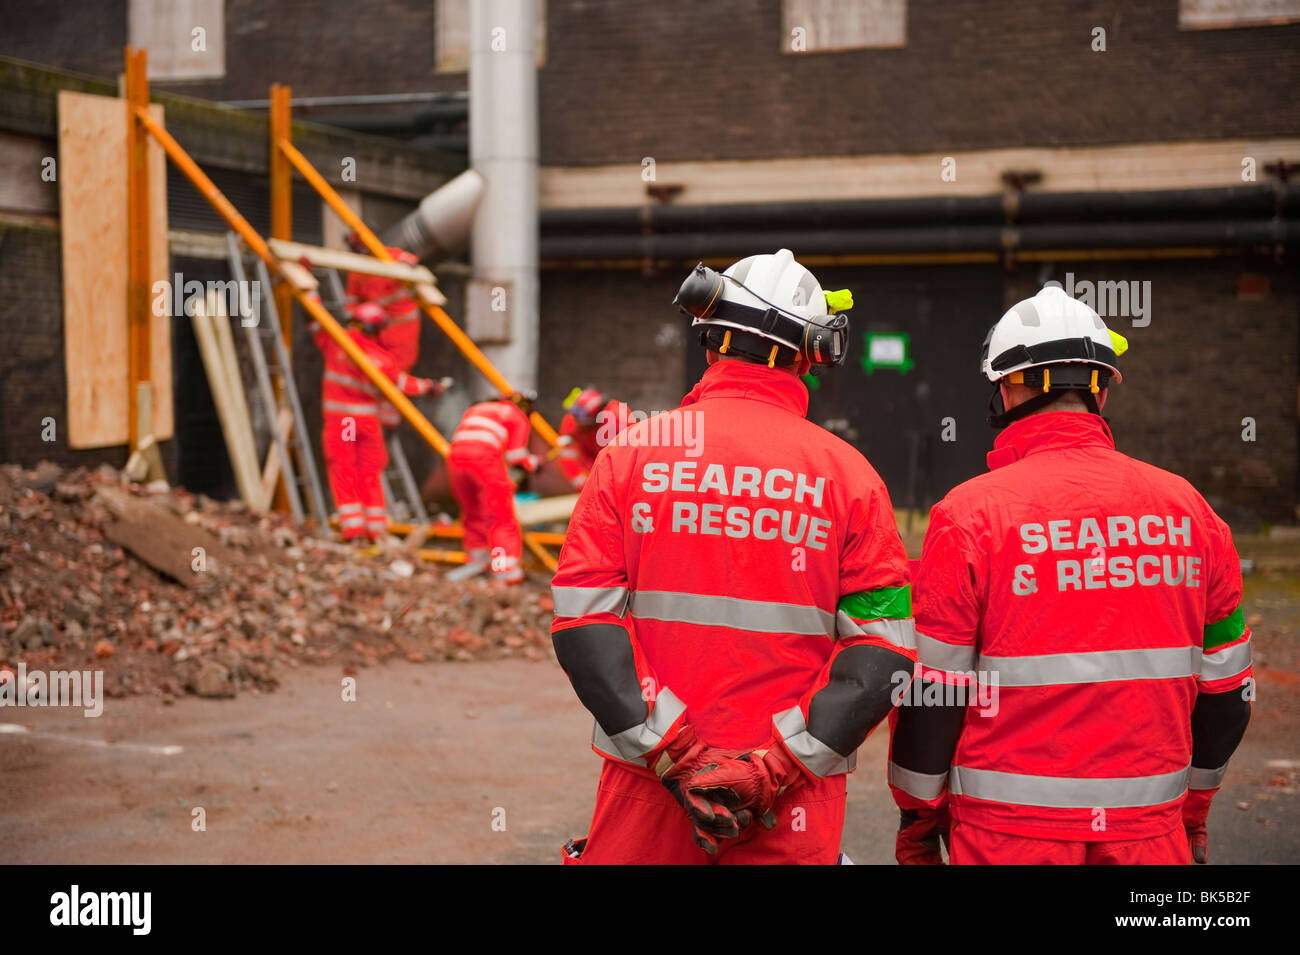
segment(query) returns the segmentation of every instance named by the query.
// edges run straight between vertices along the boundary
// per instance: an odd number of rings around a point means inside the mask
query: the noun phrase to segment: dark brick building
[[[975,368],[983,332],[1005,307],[1047,280],[1134,283],[1149,290],[1148,315],[1111,318],[1133,344],[1110,412],[1121,449],[1188,476],[1229,518],[1242,523],[1296,519],[1300,281],[1296,274],[1295,163],[1300,162],[1300,22],[1259,24],[1251,0],[1225,4],[1230,22],[1207,23],[1197,0],[1034,5],[1011,0],[670,0],[545,0],[545,48],[539,67],[542,246],[540,378],[544,410],[554,418],[569,387],[591,381],[647,411],[673,406],[703,362],[669,302],[684,272],[699,258],[718,264],[786,242],[828,286],[854,289],[855,350],[848,366],[819,380],[810,415],[858,444],[885,477],[898,503],[923,506],[980,468],[992,434],[983,422],[987,388]],[[222,20],[219,69],[205,60],[190,79],[153,78],[154,89],[222,101],[262,99],[271,81],[291,84],[295,97],[464,92],[468,79],[457,63],[457,4],[448,0],[397,0],[368,8],[339,0],[194,0],[189,7]],[[5,338],[0,384],[7,420],[15,407],[59,407],[58,388],[35,368],[58,362],[57,224],[48,213],[15,208],[0,242]],[[55,8],[0,0],[0,54],[113,79],[141,2],[68,0]],[[296,107],[297,117],[359,126],[359,114],[388,119],[393,150],[415,163],[465,132],[453,119],[427,120],[425,103]],[[905,373],[863,367],[864,334],[907,334],[913,367]],[[359,181],[366,216],[390,221],[415,204],[416,190]],[[0,458],[26,460],[49,450],[24,444],[6,429],[0,433]],[[435,185],[465,158],[439,151],[424,180]],[[428,366],[457,370],[453,358],[428,330]],[[354,141],[319,142],[321,164]],[[255,178],[260,172],[229,161],[230,175]],[[1065,195],[1073,199],[1035,207],[1034,197]],[[16,128],[0,107],[0,132]],[[313,367],[298,369],[309,394]]]

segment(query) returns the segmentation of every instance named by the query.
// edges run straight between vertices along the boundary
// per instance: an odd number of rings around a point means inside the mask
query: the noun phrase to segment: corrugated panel
[[[227,231],[227,224],[179,170],[169,164],[167,187],[169,227],[176,230],[219,233]],[[207,174],[259,234],[266,236],[269,231],[269,184],[266,177],[220,169],[204,169]],[[322,200],[307,183],[294,182],[293,187],[293,239],[313,245],[322,243]]]

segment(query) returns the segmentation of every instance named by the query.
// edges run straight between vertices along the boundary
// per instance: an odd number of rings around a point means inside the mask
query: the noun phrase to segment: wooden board
[[[578,494],[570,494],[523,502],[515,501],[515,509],[517,518],[522,525],[528,525],[568,520],[571,516],[578,499]]]
[[[189,524],[157,501],[134,497],[117,488],[103,487],[95,494],[113,516],[104,526],[104,535],[130,552],[155,570],[190,588],[202,588],[219,585],[237,558],[218,538],[201,527]],[[197,547],[203,548],[203,570],[195,570]]]
[[[126,188],[126,112],[122,99],[63,91],[58,94],[59,136],[58,174],[61,224],[65,367],[67,376],[68,440],[74,450],[126,444],[128,437],[126,285],[127,281]],[[153,317],[151,332],[153,436],[159,440],[173,437],[173,408],[169,314]],[[150,145],[150,281],[169,280],[165,175],[165,154],[156,143]],[[153,105],[150,112],[160,123],[163,118],[162,106]]]
[[[331,268],[395,279],[401,281],[433,284],[434,276],[427,267],[396,262],[383,262],[371,256],[314,246],[285,240],[270,239],[266,242],[277,257],[295,262],[305,258],[314,266]]]

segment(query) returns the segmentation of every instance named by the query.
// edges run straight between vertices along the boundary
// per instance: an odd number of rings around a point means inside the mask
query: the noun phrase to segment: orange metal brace
[[[127,46],[125,57],[124,97],[127,114],[126,136],[127,152],[127,233],[128,404],[128,455],[136,451],[152,432],[152,421],[141,422],[139,398],[151,388],[151,325],[150,286],[148,138],[137,117],[148,114],[149,97],[146,50]],[[146,400],[152,418],[152,395],[148,393]]]
[[[394,261],[387,249],[374,234],[311,164],[309,160],[285,136],[275,141],[275,146],[346,224],[354,230],[378,260],[386,262]],[[515,389],[456,323],[440,307],[421,302],[421,307],[458,348],[493,385],[506,394],[514,393]],[[533,412],[530,419],[535,430],[553,447],[558,443],[558,435],[539,413]]]
[[[448,442],[394,384],[370,360],[316,298],[294,285],[266,243],[167,131],[150,117],[146,109],[137,108],[134,114],[140,123],[161,145],[169,157],[230,226],[265,263],[274,276],[282,280],[302,307],[343,349],[350,358],[428,443],[445,458],[449,450]]]

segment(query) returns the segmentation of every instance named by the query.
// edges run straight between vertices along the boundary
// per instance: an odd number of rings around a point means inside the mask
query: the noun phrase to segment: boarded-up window
[[[1300,0],[1179,0],[1179,27],[1184,30],[1205,29],[1221,29],[1243,27],[1281,25],[1300,21]]]
[[[875,48],[900,48],[906,46],[906,0],[782,0],[783,33],[781,47],[783,52],[794,53]]]
[[[436,0],[435,17],[436,51],[436,72],[467,72],[469,64],[469,0]],[[535,42],[535,62],[539,68],[545,64],[546,48],[546,0],[536,0],[537,18]],[[509,37],[504,37],[502,42],[509,43]]]
[[[148,77],[153,80],[221,79],[225,74],[224,39],[224,0],[130,0],[128,19],[129,44],[148,50]]]

